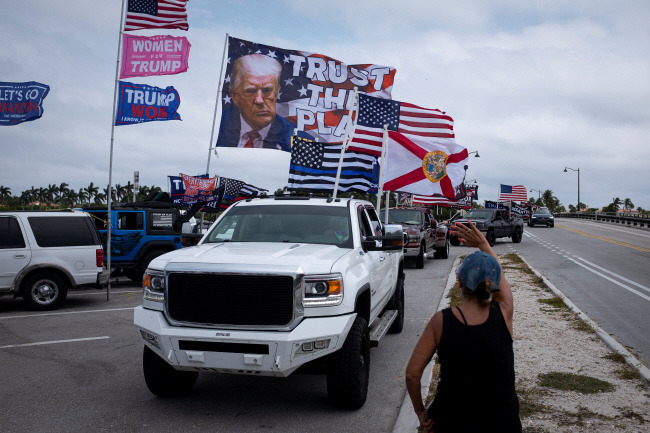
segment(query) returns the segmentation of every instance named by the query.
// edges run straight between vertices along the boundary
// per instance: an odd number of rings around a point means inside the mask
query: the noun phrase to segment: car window
[[[492,216],[492,212],[489,210],[471,210],[461,219],[490,219]]]
[[[96,229],[88,217],[33,216],[27,218],[37,243],[41,247],[83,246],[100,244]]]
[[[117,226],[118,230],[143,230],[144,226],[143,220],[143,216],[142,212],[117,212]]]
[[[388,214],[388,223],[393,224],[422,225],[423,221],[423,214],[419,210],[409,209],[389,209]],[[383,209],[381,212],[381,218],[383,222],[385,219],[385,212]]]
[[[0,249],[6,249],[25,248],[26,244],[18,222],[15,217],[0,217]]]

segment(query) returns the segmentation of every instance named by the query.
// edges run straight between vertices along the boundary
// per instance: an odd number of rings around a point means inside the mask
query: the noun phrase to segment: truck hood
[[[211,265],[224,269],[224,265],[239,270],[247,269],[260,270],[267,268],[283,268],[288,271],[296,271],[300,269],[305,273],[326,273],[331,272],[334,263],[346,254],[350,254],[354,250],[341,248],[332,245],[293,243],[237,242],[227,242],[223,243],[214,243],[184,248],[158,257],[151,262],[150,267],[156,269],[172,268],[193,269],[200,268],[204,270],[209,270]]]

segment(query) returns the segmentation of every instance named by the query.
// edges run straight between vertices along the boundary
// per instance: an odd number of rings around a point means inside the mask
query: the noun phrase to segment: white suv
[[[104,253],[100,238],[94,223],[86,213],[77,211],[1,211],[0,216],[0,295],[22,296],[26,303],[35,309],[42,310],[54,309],[65,300],[69,288],[87,285],[101,285],[107,281],[108,276],[103,267]]]

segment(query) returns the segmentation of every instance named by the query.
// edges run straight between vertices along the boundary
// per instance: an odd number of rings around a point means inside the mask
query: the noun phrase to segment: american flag
[[[522,185],[515,185],[515,186],[500,184],[500,191],[498,201],[527,201],[527,192],[526,188]]]
[[[440,110],[424,108],[411,104],[394,100],[381,99],[359,94],[359,108],[357,125],[348,148],[355,151],[381,155],[383,127],[387,123],[389,131],[394,131],[404,134],[426,137],[447,138],[454,139],[453,119]]]
[[[219,186],[224,186],[224,198],[234,198],[239,195],[240,196],[248,196],[250,197],[259,195],[264,192],[268,192],[268,190],[256,187],[239,180],[222,177],[220,177]]]
[[[124,30],[129,31],[143,29],[162,29],[160,28],[188,30],[188,18],[186,8],[186,0],[128,0],[128,5]]]
[[[326,190],[333,191],[341,152],[341,145],[324,143],[304,139],[294,136],[293,141],[288,186],[288,190],[314,190],[321,191]],[[356,191],[364,193],[377,193],[378,165],[376,156],[345,151],[338,188],[341,191]]]
[[[467,209],[471,209],[472,205],[471,197],[464,197],[459,200],[455,200],[447,198],[443,196],[430,196],[414,195],[412,201],[414,205],[424,205],[431,206],[435,205],[445,207],[449,207]]]

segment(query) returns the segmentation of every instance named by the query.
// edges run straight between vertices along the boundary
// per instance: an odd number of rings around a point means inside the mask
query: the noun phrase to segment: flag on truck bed
[[[503,201],[527,201],[527,192],[526,188],[522,185],[518,185],[512,186],[510,185],[500,184],[500,191],[498,200]]]
[[[288,190],[325,191],[333,191],[337,174],[341,151],[341,144],[331,144],[308,140],[293,136],[292,149],[288,186]],[[379,169],[376,156],[371,155],[345,151],[338,187],[338,191],[356,191],[364,193],[377,193]]]

